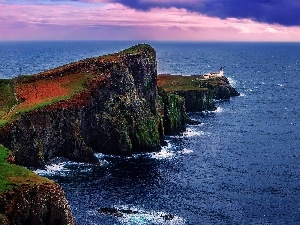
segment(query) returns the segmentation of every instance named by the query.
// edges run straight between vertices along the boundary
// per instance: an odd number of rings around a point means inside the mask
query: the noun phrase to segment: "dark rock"
[[[230,97],[238,96],[240,95],[238,91],[237,93],[237,90],[231,86],[227,78],[225,77],[221,77],[223,78],[218,78],[221,82],[217,85],[215,86],[214,91],[214,98],[217,99],[230,99]]]
[[[158,88],[159,92],[160,101],[159,110],[163,119],[163,133],[166,135],[173,135],[185,131],[186,123],[188,119],[185,108],[185,99],[178,95],[173,93],[169,93],[165,92],[162,88]]]
[[[11,150],[17,164],[32,167],[41,167],[53,157],[61,156],[76,161],[81,161],[91,163],[97,163],[98,159],[94,155],[94,151],[110,154],[121,155],[127,155],[136,152],[157,151],[163,141],[163,131],[161,118],[156,109],[157,91],[157,84],[156,57],[154,49],[148,45],[139,45],[117,54],[96,58],[88,59],[73,63],[30,77],[21,82],[30,82],[42,79],[54,79],[65,74],[84,72],[94,73],[94,78],[88,84],[88,89],[68,99],[31,111],[20,116],[12,122],[0,128],[0,142]]]
[[[0,224],[3,225],[10,225],[9,221],[4,215],[0,214]]]
[[[214,102],[214,93],[210,90],[187,90],[183,91],[175,91],[174,93],[178,95],[183,97],[185,100],[185,107],[187,112],[198,112],[208,110],[208,111],[215,110],[216,108]]]
[[[108,214],[118,217],[122,217],[123,216],[118,209],[114,208],[104,207],[105,208],[100,208],[98,211],[99,213]]]
[[[144,44],[135,46],[116,54],[83,60],[35,75],[27,77],[19,77],[13,83],[22,85],[42,80],[44,81],[54,79],[76,73],[82,76],[88,73],[91,78],[87,81],[85,89],[69,98],[19,115],[10,122],[0,128],[0,143],[12,151],[11,158],[16,164],[31,167],[42,167],[53,157],[64,157],[71,160],[97,164],[98,160],[94,155],[95,151],[107,154],[124,155],[140,152],[158,151],[164,142],[164,135],[173,135],[184,131],[189,120],[186,111],[192,111],[215,110],[214,99],[225,99],[239,94],[230,85],[226,78],[217,78],[211,81],[204,81],[195,76],[163,76],[168,92],[158,86],[156,55],[155,50],[149,45]],[[174,82],[170,86],[167,82]]]
[[[174,219],[174,215],[170,214],[166,214],[161,216],[164,220],[170,220]]]
[[[72,216],[70,208],[66,199],[63,192],[58,185],[53,182],[48,184],[38,185],[38,184],[33,186],[29,185],[24,185],[17,187],[12,190],[0,193],[0,224],[15,225],[75,225],[75,222]]]

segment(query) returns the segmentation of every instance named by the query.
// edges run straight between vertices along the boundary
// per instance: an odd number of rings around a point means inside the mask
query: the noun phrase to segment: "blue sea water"
[[[137,155],[124,158],[98,154],[100,165],[89,165],[81,163],[65,162],[50,165],[44,170],[35,171],[58,182],[64,190],[78,225],[92,225],[97,224],[106,225],[119,224],[126,225],[185,224],[189,225],[212,224],[300,224],[300,106],[299,102],[300,70],[300,43],[195,43],[173,42],[148,42],[157,50],[158,73],[183,74],[200,74],[218,70],[220,66],[225,66],[225,74],[241,95],[230,100],[217,102],[218,109],[213,112],[200,112],[189,115],[202,123],[198,125],[189,125],[182,135],[166,137],[168,144],[160,152]],[[0,45],[0,77],[9,78],[22,73],[35,73],[79,59],[116,52],[138,42],[40,42],[2,43]],[[100,207],[113,207],[138,211],[138,213],[117,217],[97,212]],[[163,215],[174,214],[174,219],[164,220]]]

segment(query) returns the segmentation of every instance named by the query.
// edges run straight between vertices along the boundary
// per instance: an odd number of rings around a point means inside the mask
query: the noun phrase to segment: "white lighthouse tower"
[[[223,67],[221,67],[219,71],[218,77],[223,77],[224,76],[223,71]]]

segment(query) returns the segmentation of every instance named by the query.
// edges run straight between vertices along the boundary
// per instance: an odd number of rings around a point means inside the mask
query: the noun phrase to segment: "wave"
[[[223,108],[220,106],[219,106],[213,111],[203,111],[201,112],[205,115],[208,115],[217,113],[221,113],[224,112],[224,108]]]
[[[227,77],[228,80],[230,84],[234,87],[236,86],[237,82],[233,77]]]
[[[71,170],[67,168],[66,167],[66,166],[68,162],[60,162],[62,163],[46,165],[44,169],[38,169],[34,171],[37,174],[43,176],[50,176],[57,175],[66,176]]]
[[[38,169],[34,171],[32,171],[39,175],[49,177],[54,176],[58,176],[65,177],[71,175],[75,173],[87,173],[91,171],[93,166],[105,166],[110,163],[100,157],[99,160],[99,164],[97,165],[92,165],[87,163],[83,163],[70,161],[64,161],[56,163],[49,164],[44,167],[44,169]],[[62,160],[57,160],[60,161]]]
[[[167,141],[167,146],[163,146],[161,150],[158,152],[147,153],[150,158],[161,160],[162,159],[172,159],[181,155],[185,155],[193,153],[193,150],[188,149],[186,148],[182,148],[184,149],[180,150],[170,143],[170,141]]]
[[[194,152],[195,151],[185,148],[180,152],[183,154],[190,154]]]
[[[188,138],[193,137],[197,137],[205,135],[205,132],[196,130],[196,129],[191,128],[187,128],[185,132],[183,132],[183,137],[187,137]]]
[[[119,206],[113,207],[119,211],[129,211],[134,213],[122,213],[122,216],[118,217],[117,218],[121,225],[148,225],[150,224],[155,225],[182,225],[186,224],[186,220],[176,215],[171,214],[163,211],[151,211],[153,210],[148,211],[140,208],[135,207],[131,207],[124,205],[126,206]]]
[[[102,153],[95,153],[95,156],[98,158],[99,162],[97,165],[85,163],[80,163],[66,160],[62,162],[62,160],[56,160],[60,162],[50,164],[45,166],[44,169],[38,169],[33,172],[39,175],[48,177],[59,176],[64,177],[75,174],[80,173],[87,173],[93,170],[93,167],[105,167],[113,163],[112,159],[119,158],[133,159],[140,158],[150,158],[159,160],[166,159],[172,159],[180,155],[184,155],[193,153],[193,150],[185,148],[181,149],[183,150],[178,150],[175,145],[172,145],[168,139],[167,141],[167,145],[162,147],[160,151],[156,152],[134,154],[130,156],[125,157],[121,156],[110,155],[106,155]]]
[[[158,152],[149,153],[149,156],[152,158],[156,159],[160,159],[173,158],[175,156],[175,152],[171,149],[174,149],[173,145],[169,142],[171,141],[167,141],[167,145],[162,147],[160,151]]]
[[[216,110],[214,112],[218,113],[222,113],[224,110],[222,107],[218,106]]]

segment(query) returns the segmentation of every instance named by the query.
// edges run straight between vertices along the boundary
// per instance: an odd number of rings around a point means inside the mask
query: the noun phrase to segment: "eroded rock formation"
[[[214,99],[227,99],[238,94],[225,77],[207,80],[194,76],[185,77],[181,76],[168,76],[164,75],[157,77],[156,56],[155,50],[149,45],[141,44],[118,53],[100,57],[87,59],[60,67],[40,74],[1,81],[0,86],[4,91],[0,93],[0,154],[0,167],[4,169],[0,173],[0,177],[6,177],[5,182],[0,183],[0,224],[9,225],[66,225],[75,224],[63,192],[58,185],[50,181],[40,181],[41,177],[31,174],[19,167],[11,167],[21,172],[22,176],[11,179],[17,174],[11,170],[6,161],[1,162],[1,154],[5,151],[10,162],[29,167],[41,167],[53,157],[60,156],[76,161],[95,163],[99,162],[93,153],[98,152],[110,154],[125,155],[137,152],[155,151],[159,149],[164,140],[164,135],[173,135],[184,131],[188,117],[185,111],[194,111],[211,110],[215,108]],[[164,215],[165,220],[171,220],[173,215]],[[10,185],[9,189],[4,185]]]
[[[50,159],[56,156],[62,156],[77,161],[96,163],[97,161],[94,155],[94,151],[111,154],[125,155],[135,152],[155,151],[159,149],[162,141],[163,133],[161,119],[156,107],[157,93],[156,53],[153,48],[148,45],[138,45],[119,53],[96,58],[88,59],[74,63],[27,78],[16,80],[16,86],[21,90],[26,84],[34,82],[37,87],[39,81],[50,81],[59,77],[67,77],[77,73],[80,80],[82,76],[88,76],[84,84],[85,88],[71,97],[22,114],[11,122],[0,128],[0,143],[11,149],[15,157],[15,162],[20,165],[38,167],[43,165]],[[22,100],[26,102],[26,95]]]
[[[48,184],[38,185],[24,185],[5,192],[0,192],[0,224],[15,225],[75,225],[75,222],[72,216],[70,208],[63,192],[58,185],[53,182]]]
[[[124,155],[140,152],[153,151],[160,149],[164,135],[172,135],[184,131],[187,118],[186,111],[214,110],[214,99],[225,99],[238,94],[229,84],[225,77],[209,81],[195,76],[186,77],[182,76],[157,76],[156,52],[150,45],[141,44],[115,54],[87,59],[28,77],[19,77],[12,81],[18,104],[11,109],[3,118],[9,118],[7,123],[0,128],[0,143],[12,150],[16,164],[33,167],[43,166],[50,159],[57,156],[61,156],[76,161],[97,163],[94,152],[100,152],[109,154]],[[161,85],[161,89],[157,89],[157,78]],[[7,98],[7,93],[2,99]]]

